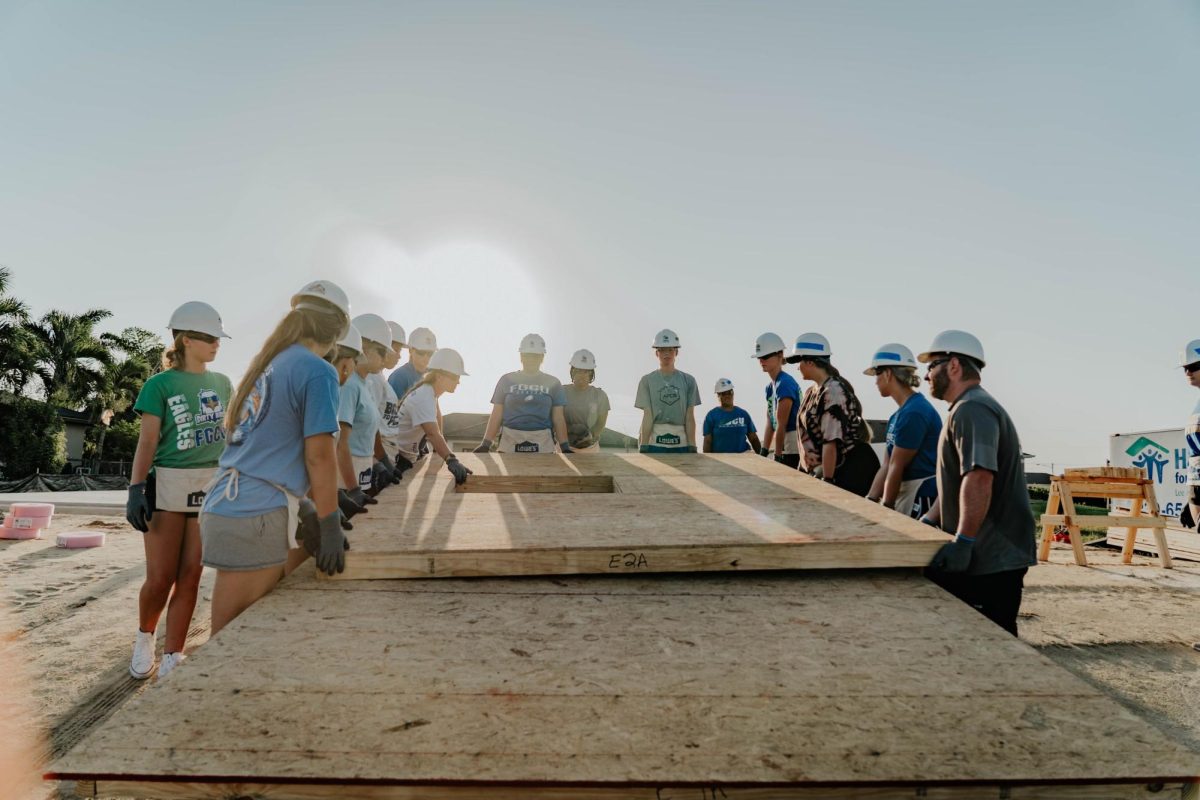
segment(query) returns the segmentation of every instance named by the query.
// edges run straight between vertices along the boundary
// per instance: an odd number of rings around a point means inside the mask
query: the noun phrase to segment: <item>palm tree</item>
[[[113,360],[104,367],[101,381],[88,401],[93,424],[103,423],[99,429],[94,458],[98,460],[102,459],[105,440],[109,422],[112,416],[122,414],[134,404],[144,383],[156,370],[161,361],[164,345],[157,335],[145,329],[130,327],[117,334],[105,333],[100,335],[100,340],[110,351],[123,354],[125,358],[119,361]]]
[[[0,265],[0,387],[17,394],[23,390],[34,372],[35,365],[30,349],[30,342],[23,326],[28,317],[28,308],[24,303],[7,294],[12,270]]]
[[[112,355],[108,347],[94,332],[97,323],[111,316],[111,312],[104,309],[93,309],[77,315],[57,310],[48,311],[40,320],[25,323],[24,328],[31,340],[33,353],[37,363],[36,372],[42,381],[46,402],[55,405],[73,405],[83,403],[104,385],[104,370],[112,361]]]

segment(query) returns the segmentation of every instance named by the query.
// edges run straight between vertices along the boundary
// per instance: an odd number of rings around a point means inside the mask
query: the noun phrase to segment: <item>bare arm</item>
[[[837,465],[837,446],[836,442],[826,442],[822,448],[821,457],[820,461],[824,480],[831,481],[835,476]]]
[[[651,409],[647,408],[643,410],[643,417],[639,434],[639,445],[646,445],[650,443],[653,424]]]
[[[557,442],[561,444],[565,443],[569,444],[564,410],[562,406],[556,406],[552,408],[552,424],[555,438]]]
[[[772,442],[772,435],[774,440],[776,454],[781,456],[784,452],[787,420],[789,419],[793,401],[790,397],[778,400],[776,415],[776,421],[783,421],[783,423],[778,431],[772,431],[767,440],[768,444]]]
[[[421,428],[425,432],[429,446],[435,453],[444,459],[448,459],[451,454],[451,450],[442,433],[437,423],[433,422],[421,423]]]
[[[386,453],[383,446],[381,435],[377,430],[375,437],[374,450],[374,456],[377,460],[385,457]]]
[[[884,459],[874,478],[866,499],[880,502],[883,496],[885,481],[888,467],[891,458],[891,454],[885,452]]]
[[[971,471],[964,476],[960,490],[960,509],[957,533],[973,538],[977,535],[990,505],[994,475],[990,470],[978,468]]]
[[[769,449],[775,438],[774,427],[771,424],[769,415],[764,428],[765,429],[763,442]],[[762,447],[756,448],[756,452],[760,451]]]
[[[761,443],[756,432],[750,432],[748,435],[748,439],[753,450],[757,454],[761,448]]]
[[[890,457],[888,470],[881,500],[882,504],[889,508],[894,508],[903,478],[903,473],[917,453],[916,449],[903,448],[895,446]]]
[[[695,407],[688,407],[685,417],[685,428],[686,440],[689,447],[696,447],[696,430]]]
[[[503,414],[503,406],[499,404],[493,404],[493,408],[489,416],[483,439],[494,442],[500,430]]]
[[[602,434],[605,429],[609,412],[607,411],[603,411],[598,416],[596,424],[592,429],[592,436],[593,442],[599,442]]]
[[[346,423],[340,423],[340,434],[338,438],[336,457],[338,470],[343,484],[349,489],[358,488],[358,479],[354,469],[349,447],[349,437],[353,427]]]
[[[713,438],[711,434],[706,434],[703,438],[703,453],[709,453],[713,452],[712,448]]]
[[[330,434],[320,434],[305,438],[304,453],[306,471],[311,485],[310,494],[316,506],[318,517],[324,517],[338,510],[337,497],[338,484],[337,480],[338,458],[334,437]]]
[[[148,413],[142,413],[140,423],[140,431],[132,466],[131,483],[136,484],[146,481],[157,447],[161,431],[161,417]]]

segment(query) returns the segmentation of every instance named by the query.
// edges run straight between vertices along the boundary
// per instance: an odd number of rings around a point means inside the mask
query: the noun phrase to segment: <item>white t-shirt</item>
[[[367,376],[367,386],[378,407],[380,416],[379,433],[384,440],[393,441],[398,433],[398,400],[394,391],[382,374],[375,373]]]
[[[438,408],[437,399],[431,384],[426,384],[409,393],[399,410],[397,439],[400,448],[410,453],[415,452],[425,434],[422,425],[431,422],[436,424]]]

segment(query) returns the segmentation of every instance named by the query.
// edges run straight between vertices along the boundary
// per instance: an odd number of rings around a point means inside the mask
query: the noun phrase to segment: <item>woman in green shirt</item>
[[[170,318],[173,344],[163,355],[163,370],[146,381],[133,408],[141,414],[140,433],[133,464],[126,511],[129,524],[145,534],[146,578],[139,595],[139,624],[129,671],[134,678],[145,679],[154,671],[155,631],[163,609],[168,608],[163,659],[159,666],[159,677],[165,677],[184,657],[182,651],[195,606],[202,569],[198,513],[225,444],[224,415],[233,390],[227,376],[206,370],[218,353],[220,338],[227,338],[217,311],[205,303],[193,301],[180,306]]]

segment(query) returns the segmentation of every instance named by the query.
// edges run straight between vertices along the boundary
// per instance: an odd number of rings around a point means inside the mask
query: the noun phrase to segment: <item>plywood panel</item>
[[[1200,774],[1200,761],[1092,687],[1053,664],[915,574],[888,570],[855,581],[847,573],[761,574],[738,581],[724,575],[469,581],[317,583],[308,565],[207,644],[167,679],[120,712],[54,768],[58,776],[138,781],[151,788],[163,780],[263,785],[314,782],[431,786],[466,781],[475,796],[512,797],[513,786],[712,786],[739,788],[836,784],[1098,782],[1180,779]]]
[[[593,454],[568,457],[548,455],[465,455],[460,458],[475,473],[466,485],[484,490],[457,492],[441,461],[434,458],[408,474],[402,486],[386,490],[367,514],[355,518],[344,579],[699,571],[925,566],[947,537],[908,518],[759,456],[665,456]],[[594,490],[610,479],[613,493],[580,490]]]

